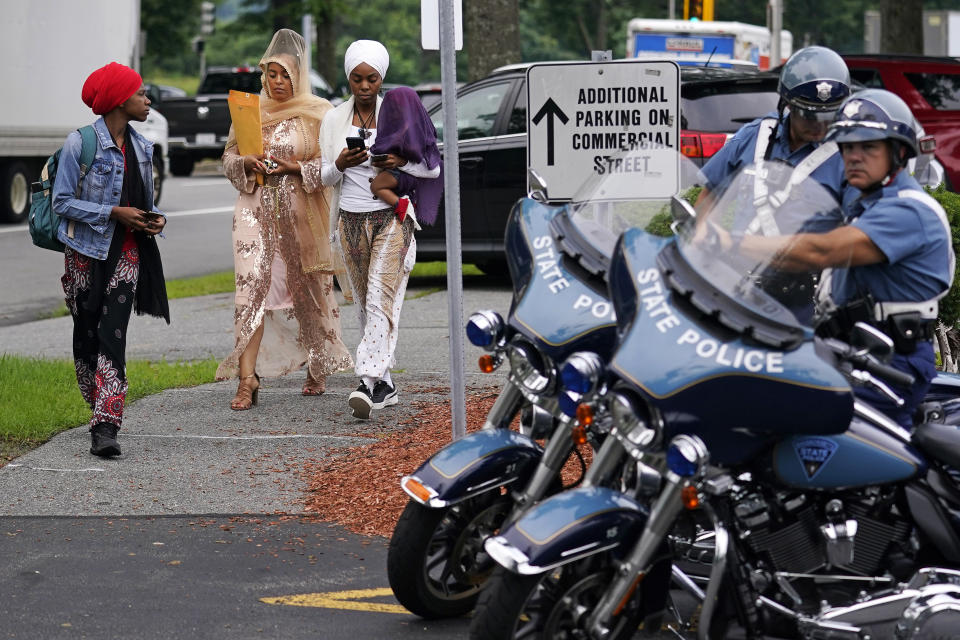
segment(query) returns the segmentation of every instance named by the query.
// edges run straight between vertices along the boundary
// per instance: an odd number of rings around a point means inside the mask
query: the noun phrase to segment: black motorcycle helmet
[[[781,70],[778,88],[780,98],[780,110],[789,105],[791,113],[809,119],[824,121],[830,121],[841,104],[850,94],[850,73],[843,59],[835,52],[825,47],[817,46],[809,46],[795,52],[787,61]]]
[[[841,144],[845,142],[862,142],[872,140],[886,140],[890,141],[891,169],[884,183],[905,165],[909,159],[918,155],[916,120],[906,103],[897,95],[882,89],[867,89],[857,93],[846,100],[837,112],[834,121],[829,128],[825,139]]]

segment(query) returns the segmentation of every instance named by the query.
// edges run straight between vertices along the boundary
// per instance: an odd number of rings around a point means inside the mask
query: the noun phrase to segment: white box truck
[[[952,10],[924,10],[923,15],[923,29],[924,55],[933,56],[960,57],[960,11]]]
[[[674,59],[683,64],[702,64],[709,60],[713,64],[724,64],[751,63],[762,70],[778,66],[788,58],[792,51],[792,34],[788,31],[781,31],[781,60],[770,62],[771,33],[766,27],[736,22],[708,21],[695,21],[635,18],[629,21],[626,48],[626,57],[653,57]]]
[[[0,27],[0,58],[6,61],[10,70],[0,100],[0,222],[23,222],[29,211],[31,183],[38,180],[43,162],[59,148],[72,130],[93,122],[96,117],[81,99],[81,89],[86,78],[94,70],[112,61],[139,68],[140,9],[138,0],[32,0],[28,2],[5,2]],[[139,131],[155,142],[155,188],[163,180],[167,143],[167,125],[163,116],[152,110],[148,122],[135,124]]]

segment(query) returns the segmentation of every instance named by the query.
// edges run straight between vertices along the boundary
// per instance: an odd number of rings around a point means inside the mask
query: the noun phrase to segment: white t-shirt
[[[373,195],[370,189],[371,180],[379,173],[378,169],[372,166],[369,155],[369,150],[376,142],[377,130],[369,130],[371,134],[365,141],[368,152],[368,159],[360,165],[348,168],[344,171],[339,205],[341,209],[355,213],[376,211],[387,208],[387,204]],[[359,136],[359,127],[353,126],[350,135]]]
[[[354,167],[348,167],[343,173],[339,205],[340,209],[356,213],[371,212],[388,208],[387,204],[374,196],[370,189],[371,180],[379,173],[379,169],[373,167],[369,157],[366,161]],[[439,176],[440,168],[428,169],[424,163],[408,162],[399,169],[415,177],[426,178],[435,178]],[[334,158],[323,158],[323,183],[329,184],[336,181],[327,178],[340,173],[337,169]],[[368,151],[374,145],[377,135],[377,129],[368,130],[372,134],[365,140]],[[359,127],[351,125],[351,135],[359,137]],[[345,139],[342,146],[346,146]]]

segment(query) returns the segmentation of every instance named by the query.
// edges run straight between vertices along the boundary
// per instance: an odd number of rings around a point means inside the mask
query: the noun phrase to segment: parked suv
[[[908,105],[928,136],[932,136],[936,142],[935,156],[945,169],[945,182],[948,189],[955,191],[960,188],[960,59],[919,56],[864,54],[843,56],[854,80],[870,88],[883,88],[900,96]]]
[[[485,78],[461,87],[457,93],[457,113],[459,148],[461,230],[463,262],[475,264],[487,273],[504,273],[504,230],[511,207],[526,191],[526,152],[527,94],[525,83],[528,64],[502,66]],[[681,151],[700,164],[717,152],[742,125],[777,108],[777,75],[754,70],[681,66]],[[418,260],[446,260],[444,219],[441,214],[436,225],[424,228],[417,236]],[[429,112],[442,142],[443,136],[442,104],[436,104]]]

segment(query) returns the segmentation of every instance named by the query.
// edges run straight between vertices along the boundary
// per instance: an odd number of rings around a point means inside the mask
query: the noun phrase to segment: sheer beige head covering
[[[259,63],[262,73],[262,87],[260,98],[261,124],[267,126],[292,118],[300,117],[306,130],[305,140],[308,146],[303,157],[294,160],[305,161],[320,157],[319,131],[323,116],[333,107],[328,101],[312,94],[309,76],[309,64],[303,36],[289,29],[281,29],[275,33],[271,42]],[[303,268],[306,273],[320,271],[332,272],[334,268],[329,241],[329,214],[327,188],[310,193],[305,193],[307,210],[295,218]],[[277,63],[286,70],[291,80],[293,91],[292,97],[282,101],[272,98],[269,92],[268,67],[269,63]],[[226,148],[236,144],[233,128],[231,127]]]

